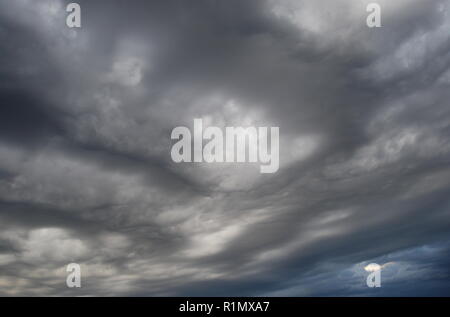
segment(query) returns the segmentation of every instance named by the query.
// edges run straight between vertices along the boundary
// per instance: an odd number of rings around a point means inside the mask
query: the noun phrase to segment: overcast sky
[[[382,28],[367,28],[366,0],[309,0],[81,1],[82,28],[66,27],[66,2],[55,0],[0,0],[0,295],[118,295],[353,296],[450,295],[450,0],[377,0],[382,9]],[[192,127],[194,117],[216,126],[276,126],[280,128],[280,170],[273,174],[260,174],[258,164],[174,163],[171,158],[171,130],[178,126]],[[365,266],[372,262],[382,265],[382,288],[367,288]],[[82,288],[66,287],[66,265],[73,262],[82,265]]]

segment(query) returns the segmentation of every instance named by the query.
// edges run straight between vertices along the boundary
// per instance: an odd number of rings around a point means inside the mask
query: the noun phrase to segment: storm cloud
[[[66,27],[66,0],[0,0],[0,295],[129,296],[213,295],[232,296],[381,296],[450,295],[450,15],[450,0],[377,0],[382,9],[382,28],[369,28],[366,24],[368,0],[268,0],[124,1],[116,0],[78,1],[82,11],[82,28]],[[209,126],[280,127],[280,169],[274,174],[260,174],[258,164],[176,163],[171,160],[171,130],[178,126],[192,127],[194,118],[202,118]],[[365,265],[374,262],[382,265],[382,288],[367,288]],[[82,288],[66,288],[66,265],[75,262],[82,266]]]

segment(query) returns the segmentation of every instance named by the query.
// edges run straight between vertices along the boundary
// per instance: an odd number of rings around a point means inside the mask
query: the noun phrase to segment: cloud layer
[[[0,0],[0,281],[0,295],[281,295],[285,296],[346,295],[449,295],[450,156],[450,0],[378,1],[382,8],[382,28],[368,29],[366,5],[373,1],[274,1],[132,1],[81,1],[82,29],[70,29],[65,26],[65,1]],[[274,174],[260,174],[258,164],[176,164],[170,158],[170,133],[175,126],[191,126],[195,117],[215,126],[280,126],[280,170]],[[383,265],[382,288],[374,290],[366,287],[364,267],[373,262]],[[82,288],[67,289],[65,266],[75,261],[82,267]]]

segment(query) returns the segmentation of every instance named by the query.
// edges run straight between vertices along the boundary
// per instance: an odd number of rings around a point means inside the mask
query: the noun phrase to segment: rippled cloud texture
[[[372,1],[357,0],[285,1],[264,0],[190,1],[78,1],[82,9],[82,29],[69,29],[65,24],[67,2],[55,0],[0,0],[0,295],[265,295],[300,296],[323,295],[450,295],[450,0],[379,0],[382,10],[382,29],[366,27],[366,5]],[[214,126],[280,126],[280,170],[274,174],[259,174],[259,164],[174,163],[170,156],[172,128],[192,125],[194,117]],[[74,261],[82,265],[82,288],[66,288],[66,265]],[[367,288],[365,265],[374,262],[383,266],[381,289]]]

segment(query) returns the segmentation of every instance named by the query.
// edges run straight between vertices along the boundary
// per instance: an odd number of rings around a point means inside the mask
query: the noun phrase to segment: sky
[[[126,1],[113,0],[80,1],[82,28],[69,28],[66,24],[66,0],[0,0],[0,296],[450,296],[450,0],[319,0],[267,0]],[[194,118],[202,118],[206,125],[221,127],[279,127],[280,164],[277,173],[261,174],[257,163],[175,163],[171,157],[171,131],[178,126],[192,127]],[[381,5],[381,28],[368,28],[366,6],[373,1]],[[78,263],[81,268],[81,288],[66,287],[67,264]],[[381,265],[381,288],[368,288],[366,283],[368,263]]]

